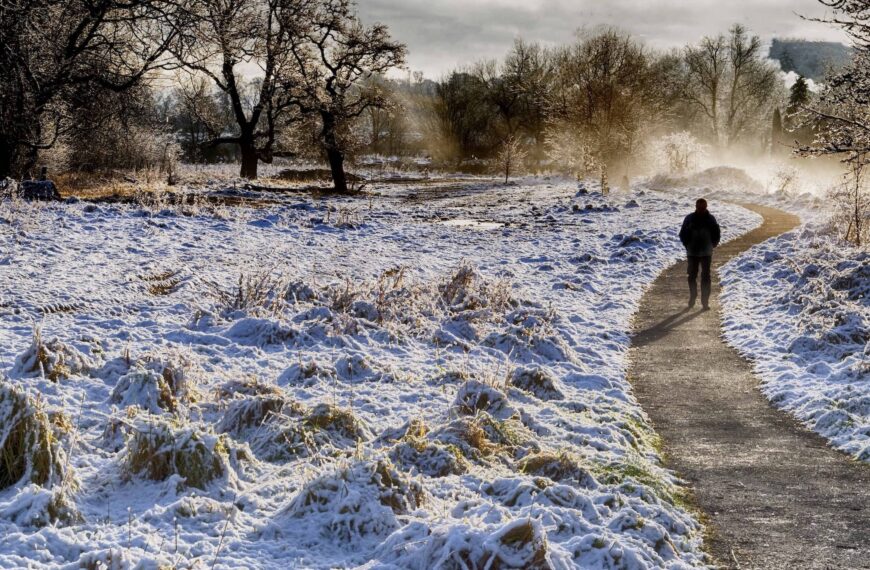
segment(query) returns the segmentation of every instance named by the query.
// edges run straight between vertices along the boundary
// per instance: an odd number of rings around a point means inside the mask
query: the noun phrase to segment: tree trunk
[[[32,178],[39,159],[39,150],[32,146],[27,148],[23,156],[20,176],[25,177]]]
[[[11,139],[11,138],[4,134],[0,134],[0,180],[2,180],[13,175],[12,168],[13,164],[14,144]]]
[[[330,113],[322,113],[323,127],[322,131],[324,144],[332,176],[335,191],[339,193],[348,193],[347,181],[344,166],[344,154],[339,147],[336,132],[336,124],[335,117]]]
[[[258,174],[258,163],[259,159],[257,151],[253,143],[240,143],[241,155],[241,166],[240,177],[247,179],[256,179]]]

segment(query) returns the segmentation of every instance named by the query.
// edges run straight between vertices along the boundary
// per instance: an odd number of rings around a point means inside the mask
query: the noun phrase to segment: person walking
[[[714,216],[709,212],[707,200],[699,199],[696,203],[696,211],[685,218],[679,236],[682,243],[686,249],[688,262],[688,277],[690,296],[688,306],[692,309],[696,303],[698,295],[698,276],[700,270],[701,286],[701,298],[703,309],[708,311],[712,284],[711,268],[714,249],[719,245],[721,237],[720,227]]]

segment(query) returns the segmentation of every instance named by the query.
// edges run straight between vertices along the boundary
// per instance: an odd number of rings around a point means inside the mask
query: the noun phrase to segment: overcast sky
[[[723,32],[734,22],[741,22],[768,42],[771,37],[800,37],[810,39],[844,41],[842,33],[824,24],[804,21],[797,14],[817,16],[826,14],[818,0],[357,0],[360,13],[366,23],[381,22],[390,26],[393,36],[409,45],[409,69],[423,71],[427,77],[436,78],[458,65],[470,63],[481,59],[501,57],[517,37],[554,44],[570,41],[577,29],[605,24],[616,25],[642,38],[650,45],[667,48],[697,41],[701,36]]]

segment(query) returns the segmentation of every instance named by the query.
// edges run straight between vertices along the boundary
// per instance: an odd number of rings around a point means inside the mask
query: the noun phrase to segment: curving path
[[[718,565],[728,568],[770,570],[853,569],[870,568],[870,465],[860,464],[829,448],[821,437],[803,428],[789,415],[773,408],[760,392],[750,364],[721,340],[716,275],[714,279],[713,312],[688,311],[685,307],[687,292],[684,262],[665,271],[646,294],[637,317],[630,376],[637,396],[663,440],[666,463],[691,485],[710,532],[708,545]],[[794,228],[799,219],[774,209],[744,205],[765,217],[763,226],[719,248],[715,261],[717,266],[754,245]]]

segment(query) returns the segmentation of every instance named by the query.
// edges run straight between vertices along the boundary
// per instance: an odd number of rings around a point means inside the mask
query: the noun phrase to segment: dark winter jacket
[[[708,212],[700,214],[696,212],[689,215],[684,220],[679,236],[681,241],[686,248],[688,257],[705,257],[713,255],[713,250],[719,245],[721,237],[720,227],[713,215]]]

